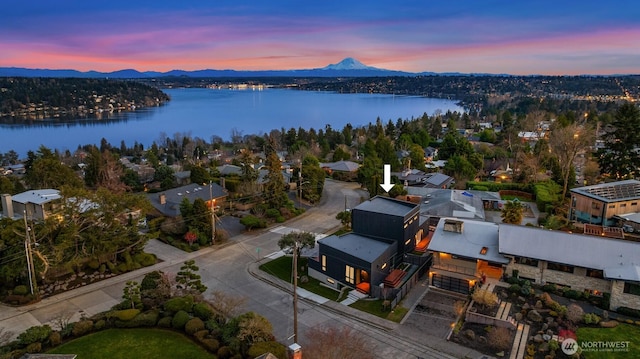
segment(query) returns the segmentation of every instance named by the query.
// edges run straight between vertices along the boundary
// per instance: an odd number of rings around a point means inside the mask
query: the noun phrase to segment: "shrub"
[[[276,218],[280,216],[281,216],[281,214],[279,210],[275,208],[270,208],[266,210],[265,215],[270,218]]]
[[[166,328],[170,328],[172,324],[172,320],[173,318],[169,316],[170,317],[164,317],[159,320],[157,324],[158,327]]]
[[[247,352],[247,356],[254,358],[266,353],[270,353],[274,355],[279,358],[287,358],[286,350],[285,346],[278,342],[274,341],[267,341],[265,342],[259,342],[252,345]]]
[[[112,313],[112,316],[116,318],[121,321],[127,321],[131,320],[135,317],[140,313],[140,309],[125,309],[123,310],[118,310]]]
[[[17,285],[13,290],[13,294],[22,296],[27,295],[27,294],[29,291],[25,285]]]
[[[563,296],[567,297],[566,298],[578,300],[582,298],[582,292],[570,289],[563,291]]]
[[[202,329],[193,334],[194,338],[200,341],[203,339],[204,339],[210,335],[210,332],[206,329]]]
[[[624,315],[637,318],[640,318],[640,310],[635,309],[627,307],[623,307],[621,306],[616,310],[618,313]]]
[[[477,289],[472,295],[472,299],[477,303],[486,307],[491,308],[498,304],[498,298],[496,294],[492,292],[482,289]]]
[[[134,261],[144,267],[150,266],[155,264],[156,263],[156,259],[155,255],[148,253],[141,252],[134,255]]]
[[[219,349],[220,345],[218,340],[211,338],[205,338],[199,341],[209,352],[216,353]]]
[[[106,272],[106,268],[107,268],[105,264],[104,263],[100,264],[100,265],[98,269],[98,271],[100,274],[104,274]]]
[[[171,325],[174,329],[178,329],[180,330],[184,329],[186,324],[191,318],[189,314],[185,311],[181,310],[176,313],[172,320]]]
[[[487,342],[490,347],[498,351],[506,350],[510,348],[513,340],[511,331],[509,329],[502,327],[494,327],[487,335]]]
[[[115,274],[119,273],[115,264],[111,262],[107,262],[106,265],[110,272],[114,273]]]
[[[584,310],[579,305],[572,303],[567,307],[566,318],[573,323],[577,323],[583,318],[584,314]]]
[[[285,222],[286,218],[285,220],[285,217],[281,216],[279,216],[276,218],[276,222],[278,223],[282,223]]]
[[[26,346],[32,343],[41,342],[45,341],[49,337],[53,331],[49,325],[45,325],[41,326],[34,326],[29,328],[25,331],[19,335],[17,339],[20,345]]]
[[[130,271],[129,270],[129,265],[128,267],[127,263],[121,262],[123,263],[120,263],[116,266],[117,270],[118,273],[122,273]]]
[[[37,343],[32,343],[27,346],[26,348],[26,352],[29,353],[40,353],[42,350],[42,344],[39,342],[35,342]]]
[[[550,351],[554,352],[558,350],[559,348],[559,342],[557,340],[553,339],[550,341],[549,342],[549,347]]]
[[[214,312],[210,305],[204,302],[198,302],[200,303],[196,303],[193,307],[193,312],[195,316],[203,320],[203,321],[207,321],[213,317],[214,313]]]
[[[247,230],[250,230],[254,228],[265,228],[267,225],[266,221],[252,215],[248,215],[243,217],[240,221],[241,224],[245,226]]]
[[[186,295],[188,296],[176,297],[172,298],[166,301],[164,305],[164,309],[169,312],[176,313],[180,311],[190,312],[192,310],[194,303],[194,298],[190,295]]]
[[[227,346],[223,346],[219,348],[217,352],[217,357],[218,355],[219,359],[228,359],[231,355],[231,349]]]
[[[116,327],[126,328],[145,327],[152,327],[157,325],[158,319],[158,313],[154,311],[144,313],[140,313],[129,321],[116,321]]]
[[[93,330],[94,326],[94,324],[92,320],[82,320],[80,321],[75,323],[74,328],[73,326],[72,334],[77,337],[83,336],[83,335],[87,334]]]
[[[184,329],[186,333],[190,335],[194,335],[195,333],[204,329],[205,325],[201,318],[195,317],[196,318],[191,318],[185,325]]]
[[[160,271],[154,271],[145,275],[142,281],[141,280],[140,289],[143,290],[149,290],[156,289],[158,285],[158,281],[162,278]]]
[[[546,284],[541,287],[542,291],[546,292],[555,293],[557,289],[555,284]]]
[[[94,328],[99,331],[100,330],[104,329],[106,326],[106,321],[103,319],[101,319],[95,322],[97,323],[94,324]]]
[[[600,322],[601,318],[597,315],[594,313],[587,313],[583,315],[583,320],[585,324],[592,324],[596,325]]]
[[[59,345],[62,341],[62,336],[60,333],[60,332],[55,331],[53,332],[52,332],[48,339],[49,343],[53,346],[55,346]]]
[[[518,284],[512,284],[508,289],[510,292],[515,293],[520,293],[522,289],[522,287]]]
[[[96,259],[95,258],[90,260],[86,263],[87,267],[94,271],[98,269],[100,265],[100,262]]]
[[[603,293],[602,299],[601,306],[603,309],[608,310],[610,309],[610,304],[611,294],[609,293]]]
[[[506,282],[510,284],[518,284],[520,283],[520,279],[519,278],[514,276],[511,276],[507,278]]]

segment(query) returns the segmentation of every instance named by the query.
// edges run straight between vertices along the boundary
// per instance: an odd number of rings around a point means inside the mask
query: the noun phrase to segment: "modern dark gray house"
[[[332,287],[339,289],[345,286],[351,287],[370,295],[375,295],[383,283],[392,287],[396,285],[406,273],[397,267],[404,263],[409,267],[408,258],[410,254],[415,259],[413,262],[419,266],[428,260],[424,258],[420,261],[422,254],[415,254],[416,246],[426,239],[427,223],[420,220],[419,205],[409,202],[377,196],[352,209],[352,232],[340,236],[332,235],[318,241],[318,256],[309,260],[309,272],[311,276]]]

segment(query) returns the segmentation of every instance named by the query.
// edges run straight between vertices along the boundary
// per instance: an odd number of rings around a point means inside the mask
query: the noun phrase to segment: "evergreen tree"
[[[516,200],[511,201],[507,201],[504,206],[501,212],[501,218],[504,223],[515,224],[520,224],[522,221],[524,214],[523,215],[524,209],[522,203]]]
[[[207,288],[201,281],[201,277],[198,273],[199,267],[195,264],[195,260],[187,260],[180,269],[176,276],[177,289],[181,291],[186,294],[200,294],[205,292]]]
[[[279,209],[286,206],[289,201],[287,195],[281,163],[275,151],[271,151],[268,155],[266,161],[267,170],[268,170],[263,188],[263,196],[269,208]]]
[[[607,173],[613,178],[618,179],[635,178],[640,176],[640,157],[638,154],[637,149],[640,145],[640,111],[636,105],[632,103],[624,103],[617,111],[609,129],[604,137],[605,143],[605,148],[599,152],[598,162],[603,173]]]

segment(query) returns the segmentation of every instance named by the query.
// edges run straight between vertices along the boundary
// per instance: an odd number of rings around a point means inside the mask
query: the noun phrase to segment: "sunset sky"
[[[3,0],[0,12],[0,67],[15,67],[109,71],[128,69],[160,71],[210,69],[263,70],[319,68],[352,56],[369,66],[413,72],[433,71],[440,72],[534,74],[640,74],[640,2],[624,0],[609,2],[586,0],[493,1],[489,0],[409,1],[335,1],[273,0],[269,1],[189,0],[174,1],[122,0],[101,1]]]

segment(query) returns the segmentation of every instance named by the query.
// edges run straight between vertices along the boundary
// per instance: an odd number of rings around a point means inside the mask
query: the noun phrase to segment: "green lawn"
[[[299,287],[326,298],[333,301],[337,300],[339,296],[339,292],[325,286],[322,286],[318,280],[308,276],[307,266],[308,258],[299,258],[299,267],[304,267],[305,270],[299,272],[299,276],[307,276],[309,282],[305,283],[301,283],[298,280],[298,287]],[[291,256],[282,256],[266,263],[260,266],[259,268],[267,273],[292,284],[291,268],[293,260]]]
[[[212,354],[208,352],[185,336],[173,331],[158,329],[137,329],[110,329],[94,333],[68,342],[48,352],[50,354],[76,354],[78,359],[126,359],[130,358],[147,359],[170,359],[177,358],[190,359],[211,358]]]
[[[350,305],[351,307],[368,313],[379,317],[385,319],[390,320],[396,322],[400,322],[405,315],[408,311],[408,309],[398,305],[392,310],[386,309],[383,308],[383,299],[378,299],[376,300],[360,300]]]
[[[603,351],[587,352],[583,353],[585,358],[590,359],[607,359],[630,358],[640,358],[640,326],[625,324],[621,324],[614,328],[579,328],[577,332],[578,342],[593,341],[611,342],[620,341],[629,342],[629,352],[607,352]]]

